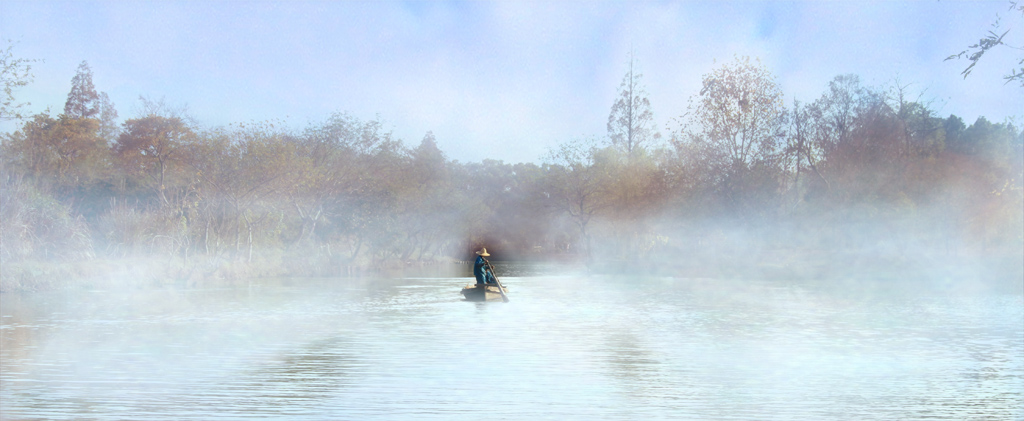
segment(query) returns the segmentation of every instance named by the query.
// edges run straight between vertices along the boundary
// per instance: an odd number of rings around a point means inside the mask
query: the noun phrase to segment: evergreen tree
[[[93,84],[92,77],[92,71],[85,60],[78,67],[76,74],[72,80],[72,88],[68,95],[64,110],[64,114],[71,118],[92,118],[97,116],[100,112],[100,97]]]

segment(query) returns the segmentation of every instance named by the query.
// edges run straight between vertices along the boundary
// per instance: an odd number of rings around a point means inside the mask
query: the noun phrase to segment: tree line
[[[430,131],[413,147],[394,137],[379,120],[364,121],[343,112],[298,130],[270,120],[206,128],[162,101],[140,98],[141,112],[121,122],[109,98],[93,86],[91,70],[85,61],[79,66],[62,113],[44,112],[22,118],[18,130],[2,135],[0,179],[0,256],[4,263],[156,258],[178,262],[181,267],[265,264],[267,274],[332,275],[344,268],[462,260],[484,245],[498,258],[552,259],[595,264],[655,265],[674,260],[745,254],[754,249],[806,253],[828,250],[904,253],[922,251],[949,255],[1021,250],[1024,135],[1012,124],[938,116],[927,104],[914,99],[907,83],[878,88],[863,86],[856,75],[835,76],[817,100],[787,102],[771,71],[754,59],[737,58],[706,73],[688,108],[661,131],[655,125],[649,99],[632,59],[608,118],[607,136],[568,140],[554,147],[539,163],[461,162],[447,158]],[[4,61],[16,77],[4,80],[7,85],[25,82],[25,61]],[[0,118],[14,118],[10,107]]]

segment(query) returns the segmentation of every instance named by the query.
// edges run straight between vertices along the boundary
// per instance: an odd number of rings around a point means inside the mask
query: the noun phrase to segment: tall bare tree
[[[654,118],[647,92],[641,82],[642,74],[635,70],[635,61],[631,52],[628,70],[621,83],[617,100],[612,106],[607,125],[608,135],[613,145],[632,157],[637,149],[642,148],[644,143],[660,138],[660,134],[656,131]]]

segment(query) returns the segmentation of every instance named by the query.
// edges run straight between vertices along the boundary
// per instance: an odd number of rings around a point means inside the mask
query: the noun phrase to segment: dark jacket
[[[478,256],[475,262],[473,271],[476,278],[478,284],[487,283],[496,283],[495,277],[491,272],[487,264],[487,261],[482,256]]]

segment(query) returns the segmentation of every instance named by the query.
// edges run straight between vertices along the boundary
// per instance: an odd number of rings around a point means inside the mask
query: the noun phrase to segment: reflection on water
[[[440,418],[596,418],[797,419],[1024,418],[1024,297],[1019,293],[914,293],[876,288],[840,291],[782,282],[502,276],[510,291],[511,303],[464,303],[459,291],[468,278],[353,280],[265,279],[237,289],[66,292],[0,296],[0,419],[65,419]]]

